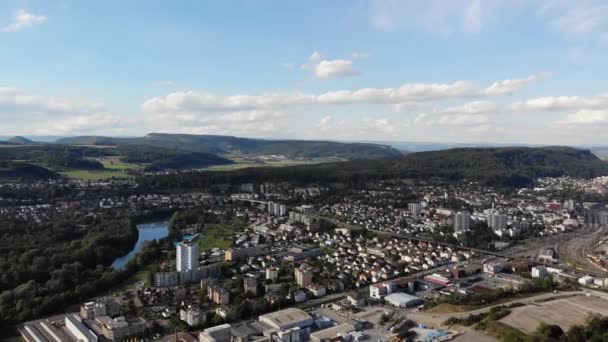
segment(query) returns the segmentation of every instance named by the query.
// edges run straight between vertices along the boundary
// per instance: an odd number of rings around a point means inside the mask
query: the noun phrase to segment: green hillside
[[[58,174],[50,170],[40,166],[28,163],[0,161],[0,181],[26,181],[42,179],[57,178]]]
[[[446,181],[453,182],[467,180],[495,186],[514,187],[531,185],[537,177],[560,176],[568,176],[585,178],[608,175],[608,163],[599,159],[589,151],[565,147],[528,148],[524,147],[507,147],[505,148],[462,148],[439,151],[412,153],[402,157],[373,160],[358,160],[347,162],[321,164],[280,168],[243,169],[225,173],[211,172],[202,175],[198,174],[182,175],[179,181],[185,186],[210,186],[214,184],[268,181],[291,181],[303,183],[359,183],[374,180],[393,178]],[[153,179],[141,179],[142,182],[153,182],[162,186],[165,182],[172,184],[177,181],[174,176],[165,176]]]
[[[121,145],[110,148],[99,148],[91,146],[84,146],[45,144],[46,145],[20,146],[6,146],[0,149],[0,161],[25,161],[47,167],[57,171],[74,170],[103,170],[105,166],[99,161],[112,157],[126,163],[137,164],[148,170],[200,168],[216,165],[226,165],[233,162],[211,153],[179,151],[156,147],[131,145]]]
[[[336,157],[350,160],[359,159],[370,159],[401,156],[400,152],[388,146],[384,145],[361,143],[345,143],[326,141],[287,140],[268,140],[244,138],[229,136],[175,134],[151,133],[144,137],[136,138],[115,138],[95,136],[85,136],[60,139],[56,142],[61,144],[96,145],[135,145],[160,147],[192,152],[202,152],[218,154],[226,154],[251,157],[274,155],[279,155],[288,158],[321,158]]]
[[[32,145],[39,144],[39,143],[21,136],[16,136],[9,139],[8,138],[8,142],[15,144],[22,145]]]

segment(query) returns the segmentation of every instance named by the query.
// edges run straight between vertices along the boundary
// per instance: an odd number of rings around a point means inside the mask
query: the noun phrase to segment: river
[[[169,220],[164,220],[162,221],[158,221],[140,224],[136,226],[139,232],[137,241],[132,250],[124,256],[117,258],[112,264],[113,269],[122,269],[141,249],[145,242],[162,239],[168,236],[169,232],[168,228],[169,224]]]

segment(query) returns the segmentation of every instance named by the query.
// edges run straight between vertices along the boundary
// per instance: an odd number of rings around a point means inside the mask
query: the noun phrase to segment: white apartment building
[[[178,272],[183,272],[188,271],[195,270],[199,268],[199,264],[200,250],[198,244],[194,243],[181,243],[177,245],[176,258],[176,267]]]
[[[468,231],[470,228],[470,224],[471,216],[469,212],[457,212],[454,217],[454,232],[461,232]]]

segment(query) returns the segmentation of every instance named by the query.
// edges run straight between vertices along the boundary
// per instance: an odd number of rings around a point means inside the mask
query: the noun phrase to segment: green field
[[[113,177],[118,178],[127,178],[131,176],[119,170],[102,169],[98,170],[73,170],[63,171],[59,173],[66,177],[74,179],[87,180],[99,180],[108,179]]]
[[[262,167],[283,167],[301,165],[305,165],[316,164],[325,162],[340,161],[339,159],[331,158],[323,158],[307,160],[296,160],[274,161],[266,161],[268,162],[248,160],[236,158],[230,158],[236,163],[228,165],[222,165],[212,166],[204,169],[211,171],[229,171],[241,169],[245,168]]]
[[[140,168],[140,166],[135,164],[123,163],[102,163],[104,164],[104,168],[112,170],[127,170],[136,169]]]
[[[199,238],[199,243],[201,251],[207,251],[215,248],[226,249],[232,246],[234,234],[242,229],[242,222],[236,222],[232,224],[209,224]]]
[[[81,169],[74,169],[58,172],[68,178],[86,180],[99,180],[108,179],[113,177],[118,178],[127,178],[131,176],[124,172],[124,171],[142,168],[142,165],[121,162],[119,157],[112,156],[112,157],[99,158],[93,159],[103,164],[105,169],[95,169],[91,170]]]

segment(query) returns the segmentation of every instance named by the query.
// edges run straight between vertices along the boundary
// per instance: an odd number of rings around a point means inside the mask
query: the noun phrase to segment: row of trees
[[[464,295],[455,294],[441,297],[437,299],[428,301],[425,307],[432,307],[441,303],[446,303],[456,305],[487,305],[503,299],[512,297],[519,294],[525,294],[550,291],[558,288],[558,284],[549,278],[533,278],[530,281],[516,289],[514,288],[502,288],[495,290],[466,296]]]

